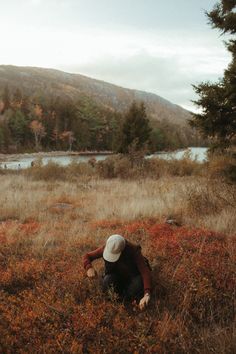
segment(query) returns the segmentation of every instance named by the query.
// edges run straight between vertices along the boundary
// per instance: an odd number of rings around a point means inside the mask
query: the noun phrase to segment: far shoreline
[[[91,160],[102,161],[111,156],[118,156],[120,155],[113,151],[46,151],[41,151],[39,152],[26,153],[10,154],[0,154],[0,169],[18,169],[32,167],[37,160],[41,160],[44,165],[50,161],[66,166],[73,161],[77,163],[83,162],[87,162]],[[157,151],[151,154],[148,154],[144,157],[147,159],[154,158],[158,158],[168,160],[180,160],[185,158],[189,158],[193,161],[199,162],[203,162],[207,161],[207,152],[208,148],[204,147],[187,147],[189,148],[178,149],[174,151]]]
[[[58,151],[51,151],[49,152],[42,152],[22,153],[8,154],[0,153],[0,162],[11,161],[16,161],[23,158],[43,158],[47,157],[68,156],[79,156],[108,155],[114,155],[115,153],[116,152],[108,151]]]

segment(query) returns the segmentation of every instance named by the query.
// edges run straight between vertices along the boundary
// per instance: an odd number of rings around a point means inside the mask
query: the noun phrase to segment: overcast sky
[[[155,93],[177,104],[189,109],[195,109],[191,101],[195,97],[191,84],[195,84],[205,80],[217,80],[229,63],[230,59],[218,31],[211,29],[203,12],[212,8],[217,0],[59,0],[0,0],[0,31],[1,35],[0,64],[7,64],[27,66],[36,66],[54,68],[74,73],[80,73],[125,87],[138,89]]]

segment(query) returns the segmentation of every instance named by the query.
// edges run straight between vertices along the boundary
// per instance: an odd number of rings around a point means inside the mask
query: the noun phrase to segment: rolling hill
[[[155,94],[142,91],[123,88],[112,84],[77,74],[73,74],[53,69],[49,69],[32,67],[20,67],[8,65],[0,65],[0,92],[7,84],[11,89],[20,88],[23,92],[32,96],[43,93],[45,95],[69,97],[75,100],[81,95],[85,95],[90,97],[100,105],[123,112],[129,107],[133,100],[142,101],[145,103],[149,117],[154,120],[166,120],[178,124],[185,124],[187,120],[191,118],[191,113],[182,108]]]

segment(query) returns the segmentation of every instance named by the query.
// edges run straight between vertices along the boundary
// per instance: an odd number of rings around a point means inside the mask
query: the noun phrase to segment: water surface
[[[207,148],[190,148],[173,152],[163,152],[157,153],[147,156],[147,158],[159,158],[169,160],[175,159],[179,160],[185,157],[189,157],[191,160],[195,160],[199,162],[203,162],[207,160]],[[58,164],[62,166],[66,166],[73,162],[78,163],[83,162],[87,162],[91,159],[95,159],[97,161],[101,161],[112,155],[104,154],[91,154],[83,155],[65,155],[45,157],[41,158],[43,165],[47,165],[51,161]],[[4,161],[0,162],[0,167],[3,168],[18,170],[16,169],[25,169],[31,167],[32,162],[34,162],[39,158],[34,156],[22,156],[15,160],[9,161]]]

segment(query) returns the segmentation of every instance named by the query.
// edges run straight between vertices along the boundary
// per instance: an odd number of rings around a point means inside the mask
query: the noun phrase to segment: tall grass
[[[182,177],[176,176],[162,177],[156,180],[152,178],[134,179],[106,179],[79,174],[71,176],[71,169],[62,168],[64,172],[60,176],[58,166],[43,167],[42,171],[34,170],[26,172],[26,176],[22,174],[0,176],[0,189],[1,201],[0,210],[1,220],[12,219],[18,219],[23,220],[29,217],[40,219],[49,218],[48,211],[51,207],[55,214],[57,210],[52,206],[59,202],[72,201],[72,205],[77,206],[72,209],[75,215],[79,214],[81,219],[86,219],[88,216],[94,220],[113,218],[118,218],[124,220],[131,220],[143,218],[155,218],[160,221],[170,218],[178,219],[178,222],[186,224],[209,228],[213,230],[230,234],[236,229],[235,211],[236,199],[235,185],[227,183],[223,180],[213,180],[205,177],[188,176]],[[51,180],[52,173],[51,169],[56,173],[55,180]]]

